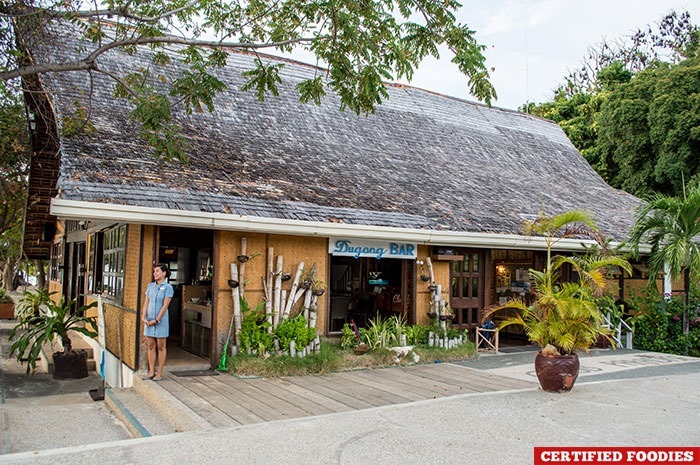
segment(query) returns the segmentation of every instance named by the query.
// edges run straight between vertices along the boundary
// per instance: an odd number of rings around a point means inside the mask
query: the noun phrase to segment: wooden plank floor
[[[381,406],[399,404],[462,394],[533,388],[534,383],[493,375],[450,363],[443,363],[337,373],[326,376],[307,376],[264,379],[243,379],[223,374],[216,376],[177,376],[170,373],[158,384],[215,427],[231,426],[357,410]]]

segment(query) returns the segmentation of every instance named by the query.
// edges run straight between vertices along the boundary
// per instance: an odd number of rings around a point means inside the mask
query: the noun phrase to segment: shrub
[[[279,324],[273,333],[278,340],[282,350],[289,353],[290,342],[294,340],[297,348],[306,347],[316,336],[316,328],[308,328],[308,322],[302,313],[292,318],[287,319]]]
[[[258,305],[255,309],[251,309],[248,304],[247,300],[241,297],[241,313],[243,316],[241,324],[239,339],[240,345],[240,349],[244,352],[252,351],[262,356],[265,352],[273,349],[273,343],[272,336],[267,332],[267,328],[271,325],[266,320],[265,316],[262,311],[264,304]]]
[[[690,330],[685,336],[682,331],[682,320],[684,305],[684,296],[676,296],[665,298],[654,292],[647,292],[632,299],[633,306],[637,311],[633,319],[634,337],[633,342],[635,348],[643,350],[682,355],[700,356],[700,315],[698,311],[699,300],[695,297],[691,297]]]

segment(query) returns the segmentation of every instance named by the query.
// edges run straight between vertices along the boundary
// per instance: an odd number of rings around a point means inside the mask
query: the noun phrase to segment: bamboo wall
[[[214,326],[216,346],[212,348],[214,360],[219,356],[219,351],[226,339],[233,312],[233,303],[231,287],[227,284],[230,277],[230,263],[238,264],[240,273],[241,265],[236,258],[241,254],[241,239],[245,236],[247,243],[246,254],[252,258],[244,265],[244,296],[252,309],[264,301],[264,291],[262,280],[267,275],[267,259],[268,249],[272,246],[275,260],[279,254],[283,256],[284,263],[283,270],[294,275],[300,262],[304,262],[305,270],[309,270],[315,263],[317,268],[316,280],[327,282],[328,244],[325,238],[242,233],[229,231],[217,231],[214,238],[214,277],[213,284],[215,313],[214,318]],[[320,334],[324,333],[327,325],[327,293],[318,300],[317,328]],[[289,290],[292,284],[291,280],[284,283],[283,288]]]

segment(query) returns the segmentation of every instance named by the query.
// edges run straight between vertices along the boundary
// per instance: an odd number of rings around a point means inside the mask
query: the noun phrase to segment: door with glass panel
[[[453,323],[463,329],[471,329],[479,325],[480,311],[483,307],[484,297],[484,252],[476,249],[466,249],[461,252],[462,260],[453,260],[451,270],[451,292],[450,305],[455,316]]]

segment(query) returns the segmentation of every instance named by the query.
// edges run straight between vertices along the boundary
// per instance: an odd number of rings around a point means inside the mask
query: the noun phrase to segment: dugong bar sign
[[[384,258],[409,259],[416,259],[417,255],[417,244],[366,240],[358,239],[329,238],[329,253],[335,256],[350,256],[355,258],[366,257],[370,257],[379,259]]]

